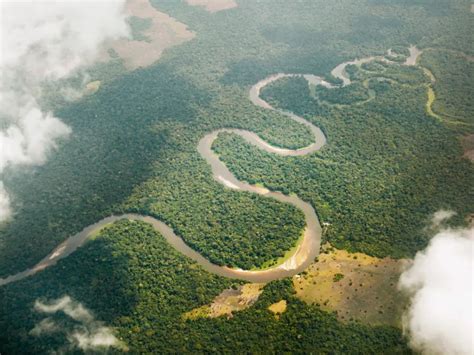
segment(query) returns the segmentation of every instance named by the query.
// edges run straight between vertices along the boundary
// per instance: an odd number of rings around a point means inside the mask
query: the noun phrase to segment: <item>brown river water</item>
[[[0,286],[23,279],[57,263],[57,261],[68,256],[85,243],[96,232],[107,225],[121,219],[137,220],[151,224],[155,230],[162,234],[169,244],[184,255],[196,261],[201,267],[207,271],[223,277],[241,279],[246,281],[263,283],[282,278],[292,276],[305,270],[314,260],[319,253],[322,231],[317,215],[311,204],[302,200],[297,195],[287,195],[258,186],[248,184],[237,179],[211,149],[213,143],[220,132],[230,132],[241,136],[249,143],[267,152],[284,156],[298,156],[310,154],[321,149],[326,144],[326,138],[321,130],[305,119],[290,112],[279,110],[274,108],[260,97],[260,90],[270,83],[285,77],[303,76],[311,85],[321,85],[331,88],[341,87],[326,82],[323,78],[310,74],[291,74],[279,73],[270,76],[253,85],[249,92],[249,99],[257,106],[262,108],[276,111],[309,128],[314,137],[314,143],[302,148],[293,150],[276,147],[271,145],[252,132],[246,130],[226,128],[216,130],[205,135],[198,143],[197,150],[211,167],[213,178],[227,188],[242,191],[247,191],[290,204],[301,210],[305,216],[306,224],[303,236],[300,240],[295,252],[282,263],[273,267],[263,270],[245,270],[216,265],[191,248],[164,223],[152,217],[133,214],[106,217],[65,240],[37,264],[33,267],[0,280]],[[382,57],[368,57],[346,62],[339,65],[331,72],[334,77],[342,79],[344,87],[352,82],[345,71],[345,67],[350,64],[359,65]],[[412,45],[405,65],[415,65],[417,57],[422,52]]]

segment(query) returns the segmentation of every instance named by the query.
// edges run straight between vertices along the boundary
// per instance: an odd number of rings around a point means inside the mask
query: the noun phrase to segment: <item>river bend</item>
[[[290,204],[301,210],[305,216],[306,226],[294,253],[282,263],[273,267],[263,270],[245,270],[216,265],[188,246],[171,228],[161,221],[153,217],[135,214],[127,214],[106,217],[65,240],[37,264],[33,267],[0,280],[0,286],[23,279],[57,263],[57,261],[68,256],[81,246],[95,233],[109,224],[122,219],[137,220],[151,224],[175,249],[195,261],[205,270],[220,276],[261,283],[292,276],[305,270],[314,260],[319,253],[322,231],[316,212],[312,206],[295,195],[287,195],[238,180],[212,150],[212,144],[220,132],[234,133],[242,137],[249,143],[267,152],[284,156],[298,156],[310,154],[321,149],[326,144],[326,138],[321,129],[305,119],[290,112],[275,109],[267,102],[260,98],[260,90],[270,83],[285,77],[303,76],[309,84],[320,85],[330,88],[336,88],[351,84],[350,78],[345,71],[345,67],[350,64],[358,65],[384,57],[369,57],[341,63],[331,72],[333,76],[343,81],[341,86],[331,84],[320,77],[310,74],[290,74],[280,73],[272,75],[260,81],[251,87],[249,97],[252,103],[264,109],[274,110],[307,127],[312,133],[314,140],[309,146],[294,150],[275,147],[265,141],[256,134],[250,131],[240,129],[224,128],[213,131],[205,135],[198,143],[197,150],[211,167],[213,178],[227,188],[254,193],[286,203]],[[405,65],[415,65],[417,56],[422,52],[412,46]]]

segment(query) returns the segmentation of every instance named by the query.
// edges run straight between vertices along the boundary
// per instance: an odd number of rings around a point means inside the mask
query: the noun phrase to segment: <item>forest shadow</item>
[[[46,332],[40,336],[35,336],[29,333],[41,321],[49,317],[63,326],[70,327],[65,316],[60,312],[51,315],[35,311],[34,305],[37,300],[47,303],[53,302],[65,296],[69,296],[74,302],[78,302],[93,314],[94,318],[107,326],[123,314],[130,314],[137,303],[138,295],[131,291],[135,287],[127,274],[129,260],[123,253],[117,253],[117,248],[107,240],[100,238],[88,243],[67,258],[60,260],[57,264],[21,281],[0,287],[0,327],[2,331],[0,335],[0,351],[7,353],[15,353],[17,349],[15,344],[22,344],[22,348],[44,353],[67,345],[67,340],[63,332],[68,332],[67,328],[51,333]]]
[[[8,275],[31,266],[49,252],[61,241],[104,217],[117,211],[117,207],[130,195],[134,187],[147,180],[153,172],[153,163],[165,146],[172,144],[167,139],[166,131],[172,129],[180,122],[189,121],[196,117],[196,101],[201,107],[209,104],[211,97],[207,92],[199,89],[176,73],[172,67],[165,65],[157,65],[150,68],[134,71],[106,85],[94,95],[59,110],[56,115],[72,128],[72,134],[58,149],[43,166],[32,168],[28,171],[17,169],[7,171],[3,179],[13,199],[15,215],[12,221],[2,227],[0,239],[0,275]],[[153,129],[159,121],[160,131]]]

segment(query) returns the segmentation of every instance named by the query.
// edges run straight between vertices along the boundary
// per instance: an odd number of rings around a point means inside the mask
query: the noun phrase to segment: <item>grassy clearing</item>
[[[279,300],[281,301],[271,304],[268,308],[268,310],[274,314],[277,319],[279,319],[279,316],[285,312],[287,307],[287,301],[285,300]]]
[[[126,2],[125,10],[126,14],[136,22],[146,22],[147,26],[143,27],[138,38],[134,39],[129,39],[123,38],[106,43],[106,50],[102,54],[102,59],[106,61],[111,60],[107,50],[111,48],[124,62],[125,67],[131,71],[140,67],[146,67],[158,60],[166,49],[180,44],[190,40],[195,37],[195,33],[188,30],[187,25],[183,24],[167,14],[159,11],[150,4],[148,0],[130,0]]]
[[[465,127],[470,127],[473,125],[472,124],[459,120],[459,118],[448,115],[447,114],[443,112],[443,117],[433,111],[432,107],[434,102],[436,99],[436,95],[432,87],[428,87],[428,98],[426,104],[426,110],[428,114],[436,119],[443,121],[445,124],[453,128],[454,127],[464,126]]]
[[[227,316],[227,318],[231,318],[234,312],[243,310],[249,307],[255,303],[262,292],[264,284],[249,283],[238,287],[237,289],[230,288],[225,290],[215,298],[211,304],[199,307],[183,314],[183,319],[189,319],[193,320],[201,318],[214,318],[222,316]]]
[[[86,84],[86,94],[90,95],[93,94],[99,90],[101,83],[101,81],[99,80],[94,80],[96,81],[92,81]]]
[[[206,9],[205,10],[211,13],[213,13],[217,12],[234,8],[238,6],[238,4],[233,0],[186,0],[187,4],[191,6],[202,6]]]
[[[317,304],[324,310],[337,312],[338,318],[342,321],[358,320],[373,325],[385,324],[399,326],[401,313],[403,309],[405,300],[403,295],[399,293],[396,286],[404,261],[387,258],[381,259],[360,253],[350,253],[344,250],[333,249],[326,245],[325,250],[320,255],[317,261],[301,274],[293,277],[293,284],[298,298],[309,304]]]
[[[442,120],[442,118],[432,110],[432,106],[435,100],[436,100],[436,96],[434,90],[430,87],[428,87],[428,98],[426,104],[426,109],[428,114],[433,117],[439,120]]]

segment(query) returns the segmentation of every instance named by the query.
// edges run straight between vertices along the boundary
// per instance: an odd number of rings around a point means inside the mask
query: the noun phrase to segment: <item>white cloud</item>
[[[432,219],[431,227],[433,228],[437,228],[441,226],[442,224],[455,215],[456,215],[456,212],[449,210],[439,210],[433,214]]]
[[[8,194],[4,187],[3,182],[0,181],[0,222],[6,220],[11,217],[10,199]]]
[[[56,139],[67,136],[71,129],[50,113],[43,113],[39,108],[34,101],[19,108],[19,118],[15,124],[11,124],[6,130],[0,133],[0,144],[2,148],[0,152],[0,172],[9,165],[21,164],[26,165],[37,165],[45,162],[48,151],[56,147]]]
[[[102,322],[96,320],[91,312],[80,303],[73,300],[68,296],[63,297],[46,303],[36,300],[34,308],[37,312],[53,315],[58,312],[61,312],[77,322],[71,327],[60,325],[50,317],[45,318],[30,331],[30,335],[39,336],[59,332],[65,333],[66,338],[72,348],[78,348],[82,350],[94,350],[112,347],[123,349],[127,348],[120,340],[115,337],[111,328],[104,326]]]
[[[426,354],[470,354],[474,353],[473,340],[473,332],[474,328],[473,313],[474,228],[464,229],[446,229],[442,230],[434,236],[425,250],[418,253],[409,267],[401,276],[399,286],[411,295],[411,304],[404,317],[404,329],[409,336],[411,346],[416,350]],[[434,220],[440,222],[449,218],[446,213],[439,213]]]
[[[19,77],[28,82],[37,82],[46,79],[55,79],[64,78],[83,65],[93,63],[98,55],[101,44],[106,40],[128,36],[129,29],[125,20],[127,15],[123,12],[125,0],[87,1],[64,0],[60,1],[2,1],[2,45],[4,49],[0,55],[0,61],[5,68],[18,68],[25,73]]]
[[[107,327],[99,327],[91,331],[87,329],[77,330],[72,333],[69,337],[70,341],[76,344],[80,349],[85,350],[90,350],[102,347],[121,347],[117,338],[113,334],[111,329]]]
[[[49,334],[57,332],[60,328],[50,317],[44,319],[33,328],[29,333],[35,336],[39,336],[43,334]]]
[[[129,31],[124,10],[125,0],[85,1],[64,0],[60,1],[0,1],[0,148],[0,175],[7,166],[20,165],[38,165],[44,163],[50,151],[56,148],[57,141],[68,137],[72,130],[50,112],[45,112],[38,104],[41,94],[41,87],[44,82],[67,78],[97,60],[102,44],[106,41],[128,36]],[[8,204],[9,199],[5,197],[6,191],[0,189],[0,222],[10,216]],[[63,92],[66,98],[77,98],[77,92],[69,88],[63,88]]]
[[[41,302],[37,300],[34,307],[39,312],[45,313],[49,314],[54,313],[61,311],[76,321],[88,323],[93,321],[93,317],[91,313],[79,303],[75,302],[68,296],[65,296],[61,298],[51,302],[47,304]]]

